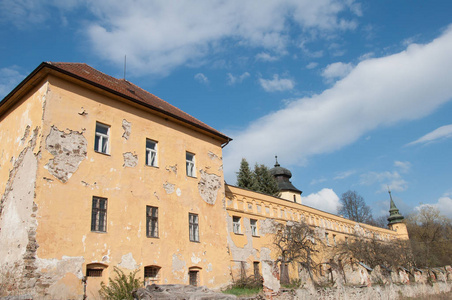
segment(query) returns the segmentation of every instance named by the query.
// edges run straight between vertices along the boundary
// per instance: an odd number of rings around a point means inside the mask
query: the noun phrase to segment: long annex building
[[[329,246],[352,235],[377,235],[383,240],[409,238],[401,218],[395,218],[389,230],[358,223],[301,204],[301,192],[290,183],[290,172],[276,164],[272,171],[280,184],[282,197],[276,198],[225,184],[223,173],[222,148],[232,139],[128,81],[109,76],[81,63],[47,63],[40,65],[0,102],[0,268],[10,281],[5,283],[8,293],[55,299],[97,299],[100,282],[108,282],[116,267],[126,272],[137,270],[144,284],[157,283],[163,284],[172,283],[202,285],[213,288],[225,287],[238,276],[262,273],[260,262],[274,259],[268,220],[283,222],[303,220],[318,230]]]

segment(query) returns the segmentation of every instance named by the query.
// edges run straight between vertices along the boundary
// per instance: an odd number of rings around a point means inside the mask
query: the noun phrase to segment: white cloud
[[[406,145],[410,146],[417,144],[425,144],[436,141],[442,139],[452,138],[452,124],[448,125],[442,126],[433,131]]]
[[[341,172],[334,177],[334,180],[339,180],[347,178],[352,175],[356,173],[356,171],[354,170],[350,170],[342,172]]]
[[[208,78],[202,73],[197,73],[194,77],[197,81],[204,84],[208,84],[209,82]]]
[[[273,56],[265,52],[261,52],[256,55],[256,60],[264,61],[268,62],[272,62],[277,60],[280,58],[276,56]]]
[[[269,92],[282,91],[289,90],[293,89],[295,84],[294,84],[293,80],[286,78],[279,78],[279,75],[275,74],[274,74],[272,79],[266,79],[260,78],[259,81],[260,85],[264,88],[265,91]]]
[[[313,69],[317,67],[318,65],[319,64],[315,62],[311,62],[305,67],[308,69]]]
[[[231,85],[235,85],[233,84],[244,82],[242,81],[250,76],[251,75],[247,72],[244,72],[244,73],[238,76],[235,76],[230,73],[227,74],[228,78],[228,84]]]
[[[0,22],[17,26],[32,26],[55,20],[55,14],[59,15],[59,19],[82,24],[81,30],[87,37],[95,53],[101,58],[119,65],[127,54],[129,69],[136,74],[143,74],[147,73],[161,75],[167,74],[176,67],[202,61],[210,54],[229,45],[250,47],[260,54],[268,51],[284,54],[291,41],[290,32],[295,29],[300,36],[309,36],[313,33],[328,39],[338,31],[353,30],[356,26],[354,18],[360,14],[352,0],[324,0],[320,1],[300,0],[296,1],[292,0],[242,1],[200,0],[196,1],[182,0],[155,1],[147,0],[126,1],[122,0],[70,0],[66,1],[44,0],[2,0],[0,4]],[[73,12],[76,8],[79,13],[76,20]],[[79,19],[81,15],[88,16],[84,19]]]
[[[26,77],[26,75],[22,74],[19,72],[17,67],[13,66],[9,67],[0,69],[0,100],[4,98],[7,94],[8,93]]]
[[[337,62],[327,66],[323,71],[321,75],[328,81],[333,81],[337,79],[340,79],[346,76],[352,71],[353,67],[352,63],[347,63]]]
[[[420,207],[425,206],[431,206],[436,208],[440,211],[441,215],[443,215],[447,217],[452,219],[452,198],[447,194],[446,194],[441,197],[440,197],[436,203],[430,204],[422,204],[416,207],[415,206],[415,210],[419,210]]]
[[[227,132],[234,140],[224,149],[225,157],[225,176],[233,176],[234,169],[239,163],[243,156],[251,163],[257,162],[271,164],[274,152],[284,157],[288,165],[302,165],[310,155],[332,152],[352,143],[362,136],[379,127],[388,127],[400,121],[413,120],[427,116],[442,104],[452,99],[452,60],[449,55],[452,51],[452,26],[439,37],[425,45],[412,44],[405,51],[384,57],[361,61],[348,75],[320,94],[302,98],[291,102],[281,110],[273,112],[254,121],[246,128],[240,132]]]
[[[409,162],[395,161],[393,165],[401,171],[399,172],[406,173],[410,170],[411,166],[411,163]]]
[[[340,202],[339,198],[333,190],[328,188],[325,188],[316,193],[311,194],[305,197],[301,197],[302,204],[327,212],[334,214],[338,213],[337,212],[337,208]]]

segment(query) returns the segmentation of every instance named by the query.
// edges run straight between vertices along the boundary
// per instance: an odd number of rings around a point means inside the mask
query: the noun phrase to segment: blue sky
[[[292,183],[302,191],[304,204],[335,213],[340,194],[350,189],[358,191],[372,208],[376,217],[389,210],[388,185],[401,212],[406,215],[422,204],[436,205],[446,216],[452,216],[452,2],[447,0],[437,1],[367,1],[339,0],[217,1],[213,0],[185,1],[0,0],[0,99],[43,61],[84,62],[112,76],[123,78],[124,56],[128,56],[126,78],[235,139],[224,150],[224,168],[226,181],[235,185],[235,173],[243,156],[252,164],[257,162],[272,166],[276,154],[281,165],[292,170]]]

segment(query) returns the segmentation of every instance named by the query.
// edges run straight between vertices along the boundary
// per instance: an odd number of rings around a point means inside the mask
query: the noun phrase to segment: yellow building
[[[282,222],[302,219],[323,232],[330,243],[357,232],[368,234],[377,232],[384,240],[404,236],[404,226],[397,217],[391,226],[398,226],[398,232],[360,224],[302,205],[299,190],[283,191],[283,198],[276,198],[223,184],[222,148],[232,139],[128,81],[106,75],[85,64],[71,63],[42,63],[8,95],[0,103],[0,268],[7,279],[7,294],[29,294],[37,297],[61,299],[97,298],[100,281],[107,282],[115,266],[127,272],[136,270],[145,283],[172,283],[202,285],[214,288],[224,287],[232,281],[238,269],[247,272],[260,272],[259,263],[266,259],[274,259],[266,226],[269,220],[274,219]]]

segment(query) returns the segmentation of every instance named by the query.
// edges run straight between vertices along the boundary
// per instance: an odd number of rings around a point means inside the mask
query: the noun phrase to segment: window
[[[146,206],[146,233],[147,237],[151,237],[156,238],[158,237],[158,207]]]
[[[194,177],[196,177],[195,170],[195,155],[191,153],[187,152],[186,153],[186,172],[187,176]]]
[[[197,270],[190,270],[189,273],[189,284],[193,286],[198,286],[198,279],[199,271]]]
[[[236,234],[240,234],[241,232],[241,227],[240,222],[241,218],[239,217],[233,216],[233,232]]]
[[[333,235],[333,240],[334,246],[337,246],[336,237],[336,235]]]
[[[257,220],[253,219],[250,219],[250,224],[252,236],[258,236],[257,225]]]
[[[329,240],[329,234],[327,233],[325,233],[325,237],[326,243],[328,246],[330,245]]]
[[[190,241],[197,242],[199,242],[199,230],[198,215],[196,214],[189,213],[189,235]]]
[[[157,142],[147,139],[146,140],[146,165],[154,167],[157,167]]]
[[[159,275],[160,267],[156,266],[146,266],[144,269],[144,273],[145,285],[158,283],[160,275],[159,277]]]
[[[98,197],[94,196],[92,202],[92,212],[91,231],[106,232],[107,216],[107,199],[105,198]]]
[[[94,150],[101,153],[108,154],[109,152],[109,145],[108,147],[109,141],[109,134],[110,126],[106,125],[96,122],[95,144]]]
[[[103,270],[108,267],[106,265],[98,263],[91,263],[86,266],[86,276],[89,277],[102,277]]]
[[[295,203],[296,201],[296,195],[293,195],[293,199]]]

